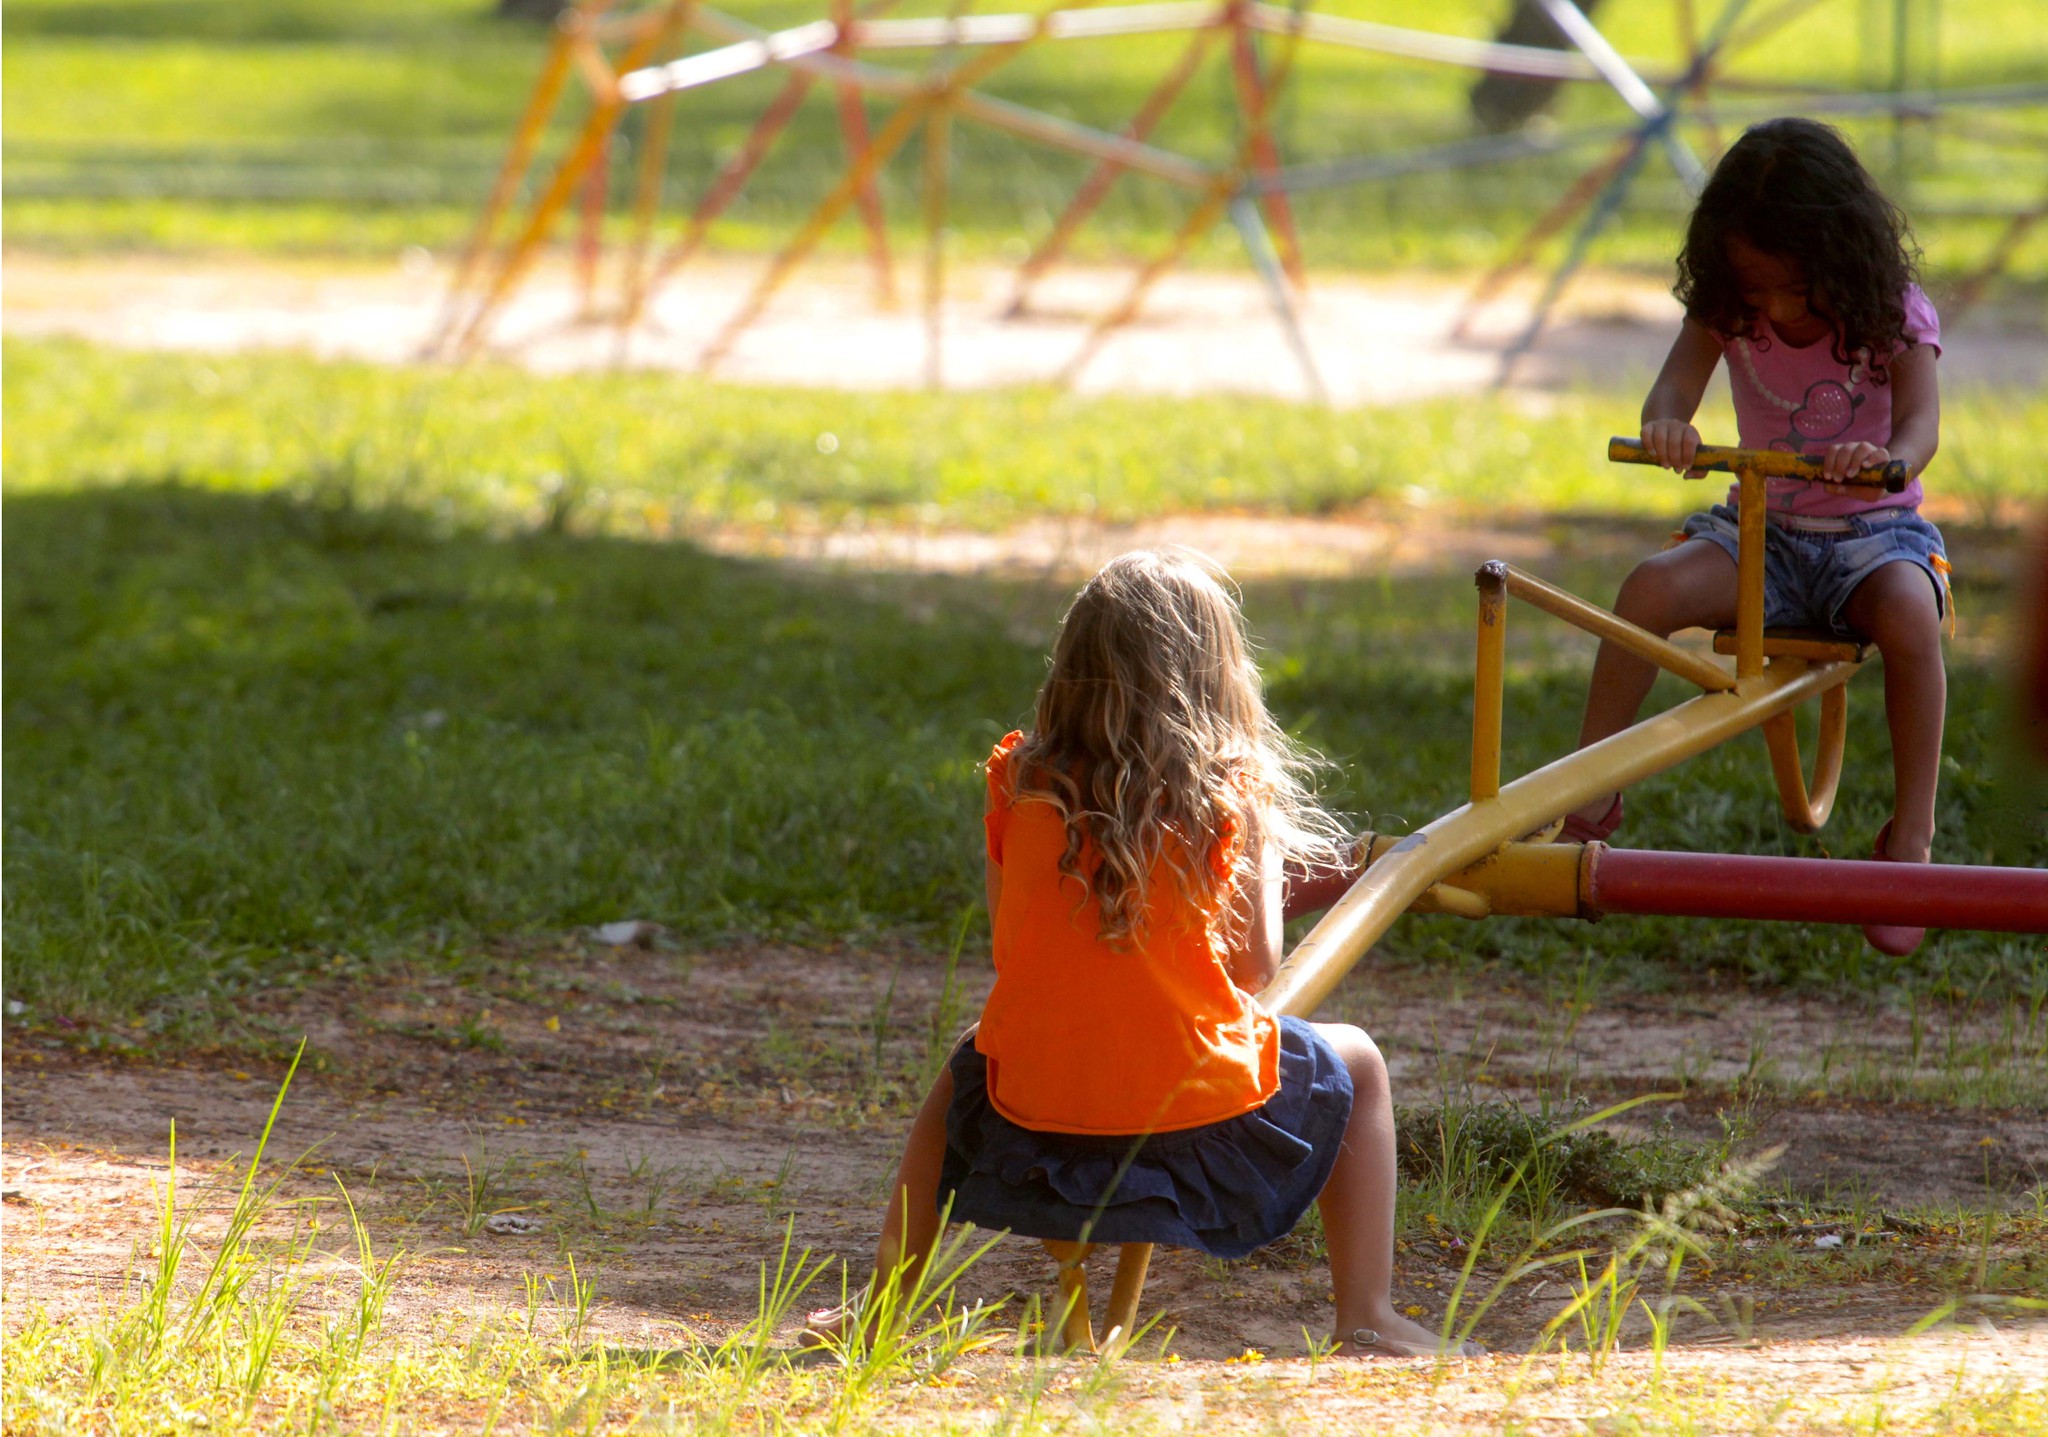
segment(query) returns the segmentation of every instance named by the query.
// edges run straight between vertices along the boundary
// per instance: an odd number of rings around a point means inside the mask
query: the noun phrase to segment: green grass
[[[9,242],[71,247],[241,248],[389,254],[398,244],[455,242],[485,190],[538,63],[538,31],[490,18],[488,0],[359,6],[316,0],[249,6],[222,0],[31,0],[9,6],[4,108]],[[1300,200],[1309,259],[1321,265],[1470,265],[1492,260],[1587,162],[1578,155],[1389,182]],[[1298,160],[1389,151],[1466,136],[1466,72],[1312,47],[1276,120],[1285,154]],[[2031,205],[2039,188],[2019,156],[2041,143],[2048,111],[2038,107],[1994,122],[2020,131],[2020,148],[1984,142],[1978,130],[1910,137],[1901,192],[1917,213],[1936,273],[1958,273],[1987,251],[2001,226],[1981,214]],[[953,226],[967,252],[1000,257],[1048,225],[1083,174],[1084,164],[967,125],[958,130]],[[1169,35],[1041,48],[1000,71],[992,92],[1104,128],[1119,128],[1172,63],[1183,39]],[[809,103],[716,239],[746,249],[772,244],[821,196],[841,164],[835,116],[822,97]],[[2048,68],[2048,48],[2025,0],[1953,0],[1943,6],[1938,81],[1958,86],[2032,79]],[[1742,76],[1871,86],[1890,75],[1886,34],[1842,43],[1853,0],[1827,0],[1805,19],[1738,58]],[[742,138],[779,81],[757,76],[690,95],[672,148],[671,195],[685,204]],[[1601,258],[1665,270],[1683,197],[1663,160],[1656,160]],[[1161,243],[1184,212],[1184,199],[1142,181],[1121,185],[1082,248],[1096,257]],[[1213,160],[1233,153],[1236,122],[1225,71],[1212,63],[1159,131],[1160,144]],[[1495,0],[1348,0],[1328,9],[1471,36],[1490,33]],[[1601,18],[1627,52],[1669,65],[1680,53],[1669,7],[1643,4]],[[914,226],[920,158],[913,143],[884,179],[898,224]],[[1604,87],[1576,86],[1557,107],[1562,122],[1614,120],[1626,114]],[[810,18],[817,9],[787,0],[746,0],[728,8],[766,25]],[[2033,282],[2048,276],[2048,237],[2035,237],[2016,256],[2015,273]],[[1893,132],[1887,122],[1852,126],[1881,167],[1893,166]],[[615,192],[630,184],[637,117],[615,159]],[[1217,235],[1202,257],[1239,263],[1235,239]],[[580,111],[572,104],[549,133],[559,149]]]
[[[6,372],[5,651],[7,993],[49,1014],[118,1015],[232,994],[342,953],[455,962],[482,940],[625,917],[658,918],[686,934],[919,935],[944,943],[979,899],[976,762],[1027,710],[1063,591],[1055,585],[827,573],[712,556],[687,542],[692,515],[873,504],[876,515],[998,518],[1045,508],[1132,514],[1211,503],[1287,508],[1356,500],[1394,476],[1523,511],[1570,488],[1518,487],[1508,458],[1435,471],[1428,458],[1458,434],[1542,456],[1584,451],[1612,426],[1591,399],[1499,433],[1506,406],[1342,415],[1250,403],[1143,404],[1024,395],[879,399],[715,389],[668,380],[543,380],[513,374],[383,371],[281,358],[202,362],[52,345],[11,345]],[[1282,718],[1345,765],[1332,797],[1388,831],[1422,823],[1456,803],[1467,743],[1469,579],[1254,584],[1246,599]],[[1998,995],[2044,981],[2038,943],[1943,935],[1904,964],[1878,958],[1851,932],[1646,920],[1575,924],[1410,920],[1384,949],[1420,961],[1576,973],[1589,964],[1649,982],[1716,968],[1776,981]],[[1883,720],[1870,683],[1852,706],[1850,780],[1828,836],[1798,838],[1778,822],[1759,741],[1739,742],[1632,792],[1629,839],[1644,846],[1798,853],[1861,851],[1889,802]],[[1959,656],[1953,670],[1940,848],[1949,861],[2044,862],[2048,842],[2010,811],[1996,673]],[[1585,648],[1532,621],[1518,628],[1506,767],[1517,772],[1569,747],[1584,683]],[[865,475],[857,485],[820,460],[813,436],[829,422]],[[1557,577],[1599,595],[1619,577],[1615,564],[1575,559]],[[1352,449],[1368,477],[1316,479],[1315,455]],[[1678,508],[1671,485],[1614,487],[1615,501]]]
[[[2040,1395],[1954,1354],[1930,1393],[1820,1390],[1795,1407],[1753,1365],[1729,1363],[1666,1374],[1666,1342],[1751,1339],[1761,1291],[1773,1309],[1883,1282],[1921,1332],[1967,1308],[1972,1326],[2016,1325],[2040,1309],[2042,1211],[1934,1211],[1923,1217],[1750,1201],[1761,1164],[1668,1153],[1688,1174],[1684,1186],[1640,1207],[1562,1214],[1523,1242],[1499,1218],[1551,1152],[1625,1152],[1586,1128],[1492,1109],[1484,1136],[1464,1139],[1457,1174],[1438,1170],[1405,1195],[1417,1203],[1462,1202],[1476,1227],[1424,1215],[1402,1226],[1402,1263],[1458,1271],[1441,1320],[1461,1336],[1518,1285],[1560,1288],[1563,1305],[1544,1323],[1523,1304],[1506,1358],[1475,1369],[1324,1363],[1312,1339],[1309,1366],[1260,1371],[1266,1353],[1180,1365],[1170,1324],[1147,1325],[1127,1361],[1057,1354],[1046,1336],[1059,1324],[1037,1296],[969,1304],[960,1284],[994,1240],[959,1230],[908,1294],[886,1285],[871,1310],[872,1333],[808,1358],[785,1343],[801,1305],[842,1298],[861,1278],[797,1241],[795,1220],[754,1241],[727,1239],[741,1267],[761,1253],[753,1304],[654,1322],[601,1213],[547,1252],[494,1253],[490,1267],[520,1270],[524,1301],[495,1301],[462,1280],[481,1274],[461,1246],[420,1247],[448,1229],[377,1173],[329,1173],[330,1191],[302,1158],[264,1161],[292,1075],[288,1071],[252,1154],[196,1174],[178,1164],[176,1133],[120,1286],[93,1304],[53,1314],[17,1280],[10,1292],[9,1430],[29,1434],[141,1431],[826,1432],[855,1437],[907,1430],[961,1432],[1178,1431],[1150,1420],[1160,1401],[1202,1403],[1203,1430],[1235,1433],[1327,1425],[1337,1403],[1355,1423],[1359,1397],[1397,1412],[1442,1399],[1445,1380],[1493,1386],[1493,1401],[1460,1419],[1457,1431],[1519,1433],[1558,1388],[1630,1415],[1629,1432],[1691,1434],[1773,1398],[1773,1424],[1796,1431],[2015,1433],[2039,1430]],[[1293,1267],[1314,1240],[1312,1223],[1254,1261]],[[1847,1234],[1845,1251],[1816,1254],[1815,1230]],[[1870,1329],[1866,1333],[1905,1325],[1888,1312]]]
[[[1711,491],[1603,459],[1605,436],[1632,428],[1638,395],[1582,391],[1531,404],[1479,394],[1348,413],[1270,401],[1080,398],[1048,390],[942,395],[744,389],[651,372],[540,378],[506,366],[449,370],[317,363],[286,356],[137,355],[61,341],[6,346],[7,484],[16,495],[147,478],[248,492],[332,490],[371,504],[394,500],[453,524],[505,534],[554,525],[624,537],[683,538],[702,523],[807,526],[873,521],[987,529],[1051,515],[1123,522],[1184,510],[1332,513],[1372,500],[1446,506],[1456,518],[1514,514],[1677,518]],[[1978,523],[2010,519],[2010,506],[2048,497],[2048,475],[2033,459],[2048,438],[2048,394],[1974,388],[1945,395],[1944,451],[1930,486],[1963,499]],[[1699,420],[1709,436],[1733,432],[1732,416],[1717,402]]]

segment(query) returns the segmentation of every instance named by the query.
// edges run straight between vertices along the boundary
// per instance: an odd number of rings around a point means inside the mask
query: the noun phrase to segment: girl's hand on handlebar
[[[1840,483],[1863,470],[1884,465],[1890,460],[1887,448],[1866,442],[1849,442],[1831,445],[1823,462],[1825,480],[1834,482],[1828,484],[1829,492],[1835,494],[1847,493]]]
[[[1677,471],[1691,471],[1693,460],[1702,441],[1698,430],[1691,423],[1674,419],[1645,421],[1641,429],[1641,441],[1661,466]],[[1698,477],[1705,471],[1692,471],[1687,477]]]

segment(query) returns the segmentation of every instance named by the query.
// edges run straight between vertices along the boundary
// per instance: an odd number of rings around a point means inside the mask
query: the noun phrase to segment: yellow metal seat
[[[1824,630],[1803,628],[1771,628],[1764,631],[1763,652],[1764,658],[1785,657],[1799,658],[1817,662],[1863,662],[1873,646],[1865,642],[1842,639]],[[1737,653],[1737,631],[1730,628],[1716,631],[1713,642],[1714,653],[1733,656]]]
[[[1058,1283],[1061,1301],[1058,1317],[1063,1347],[1070,1352],[1119,1352],[1130,1344],[1137,1331],[1137,1313],[1152,1254],[1151,1243],[1118,1244],[1118,1260],[1108,1305],[1107,1328],[1099,1345],[1092,1319],[1086,1274],[1083,1265],[1099,1244],[1043,1240],[1043,1245],[1058,1265]]]

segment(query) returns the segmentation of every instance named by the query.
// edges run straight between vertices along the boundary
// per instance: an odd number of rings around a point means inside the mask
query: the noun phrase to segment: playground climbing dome
[[[1683,60],[1656,66],[1626,57],[1573,0],[1522,0],[1502,39],[1487,40],[1385,24],[1269,0],[1178,0],[981,14],[954,0],[940,15],[892,15],[899,0],[827,0],[827,14],[771,32],[696,0],[616,10],[605,0],[579,0],[554,23],[532,92],[455,274],[427,351],[457,358],[478,353],[565,217],[576,215],[577,322],[612,325],[621,361],[664,283],[699,252],[814,96],[834,106],[844,166],[698,354],[701,368],[714,371],[836,223],[851,216],[863,228],[878,303],[898,303],[898,279],[880,178],[914,156],[926,381],[943,383],[948,223],[955,183],[956,130],[972,124],[1081,161],[1086,170],[1019,265],[1004,312],[1027,315],[1034,292],[1119,183],[1159,186],[1184,196],[1170,235],[1143,257],[1051,379],[1071,383],[1117,330],[1138,318],[1151,292],[1220,223],[1232,227],[1312,395],[1327,393],[1298,318],[1311,293],[1295,202],[1304,196],[1437,172],[1499,169],[1562,156],[1578,174],[1477,283],[1457,332],[1542,257],[1555,254],[1526,324],[1501,348],[1501,378],[1537,341],[1563,292],[1648,171],[1696,190],[1726,136],[1753,120],[1788,112],[1891,127],[1895,167],[1903,168],[1918,136],[1979,148],[1981,163],[2040,172],[2040,117],[2048,107],[2048,76],[1965,88],[1938,84],[1938,0],[1889,0],[1889,58],[1879,84],[1840,57],[1818,57],[1811,81],[1749,71],[1743,62],[1819,11],[1838,9],[1868,37],[1879,0],[1724,0],[1711,15],[1671,0]],[[1305,85],[1301,56],[1312,46],[1367,53],[1404,65],[1455,67],[1476,75],[1462,137],[1405,148],[1289,162],[1278,118]],[[1171,58],[1121,127],[1094,127],[996,93],[1004,69],[1041,48],[1126,42],[1142,36],[1178,38]],[[766,71],[782,77],[741,142],[701,183],[680,216],[669,216],[670,140],[692,94]],[[2048,171],[2039,193],[1993,213],[2001,232],[1948,305],[1950,316],[1976,299],[2048,211]],[[1221,92],[1232,113],[1224,152],[1192,156],[1158,143],[1168,112]],[[1562,86],[1591,86],[1606,113],[1561,125],[1539,113]],[[552,120],[578,91],[585,108],[565,148],[542,155]],[[616,196],[625,202],[624,239],[606,255],[607,216]]]

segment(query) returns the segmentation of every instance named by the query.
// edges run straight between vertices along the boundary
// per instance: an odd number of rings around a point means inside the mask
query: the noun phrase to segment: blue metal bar
[[[1301,368],[1312,395],[1317,402],[1327,404],[1330,397],[1308,346],[1284,278],[1275,248],[1248,186],[1239,190],[1228,202],[1228,212],[1242,239],[1283,333]]]

